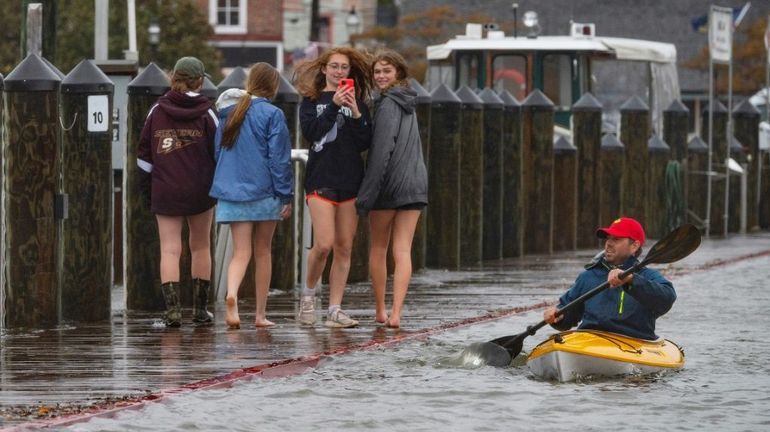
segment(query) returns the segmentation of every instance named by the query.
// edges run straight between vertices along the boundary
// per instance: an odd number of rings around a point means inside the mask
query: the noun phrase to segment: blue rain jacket
[[[580,323],[578,329],[590,329],[607,331],[647,340],[654,340],[658,338],[655,332],[655,320],[669,311],[676,299],[676,294],[672,284],[655,270],[646,268],[635,273],[632,282],[621,287],[608,288],[587,301],[581,306],[567,313],[561,321],[552,326],[559,330],[567,330]],[[614,267],[600,259],[579,275],[574,285],[560,298],[558,308],[562,307],[585,293],[607,281],[609,271]],[[636,258],[632,257],[618,268],[627,269],[638,262]]]

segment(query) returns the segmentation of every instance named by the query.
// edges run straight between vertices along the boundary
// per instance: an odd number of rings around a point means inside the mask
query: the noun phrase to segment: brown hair
[[[348,76],[354,80],[356,97],[365,101],[369,98],[369,93],[373,83],[367,55],[361,51],[348,47],[336,47],[322,53],[318,58],[300,63],[295,69],[294,80],[297,90],[301,95],[315,101],[326,86],[326,78],[321,69],[326,66],[332,55],[337,54],[346,56],[350,63],[350,71]]]
[[[408,87],[408,67],[403,57],[398,53],[390,49],[382,49],[376,52],[372,60],[370,69],[373,76],[374,67],[379,63],[384,63],[392,65],[396,70],[396,80],[390,87],[397,86]]]
[[[222,147],[228,149],[233,146],[243,123],[246,113],[251,106],[251,97],[256,96],[273,99],[278,92],[278,87],[280,76],[275,68],[266,63],[261,62],[252,66],[245,84],[246,94],[239,99],[237,104],[227,117],[227,121],[225,124],[225,129],[222,133]]]
[[[185,75],[177,73],[172,73],[171,80],[171,89],[176,92],[185,93],[189,91],[196,91],[202,86],[203,82],[203,77],[191,78]]]

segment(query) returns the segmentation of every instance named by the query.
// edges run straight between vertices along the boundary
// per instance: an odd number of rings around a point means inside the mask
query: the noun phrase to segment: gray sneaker
[[[298,317],[299,322],[304,325],[314,325],[316,321],[315,304],[315,296],[301,296],[300,303],[300,308],[299,312]]]
[[[334,312],[327,314],[327,318],[324,324],[328,327],[337,328],[345,328],[354,327],[358,325],[358,321],[351,318],[343,311],[340,309],[334,310]]]

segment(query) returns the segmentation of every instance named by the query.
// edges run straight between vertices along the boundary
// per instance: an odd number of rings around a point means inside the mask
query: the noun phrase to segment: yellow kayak
[[[681,369],[684,365],[684,353],[681,347],[666,339],[651,341],[633,338],[613,333],[593,330],[579,330],[564,332],[554,335],[534,348],[528,357],[527,363],[531,371],[540,378],[565,382],[571,381],[581,377],[593,376],[608,377],[633,374],[643,374],[669,370]]]

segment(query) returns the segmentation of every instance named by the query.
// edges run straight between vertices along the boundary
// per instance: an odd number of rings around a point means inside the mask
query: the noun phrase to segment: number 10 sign
[[[94,95],[88,96],[87,103],[88,115],[87,119],[88,123],[87,128],[87,132],[107,132],[110,120],[109,113],[109,103],[107,95]]]

